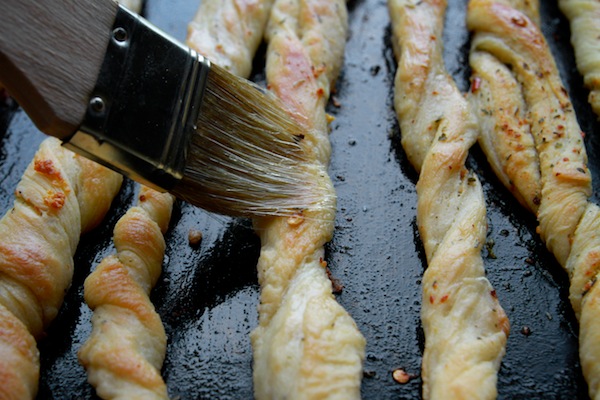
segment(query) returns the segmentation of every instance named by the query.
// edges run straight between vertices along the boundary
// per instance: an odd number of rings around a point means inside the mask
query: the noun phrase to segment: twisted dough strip
[[[571,41],[574,47],[577,66],[584,79],[584,83],[590,91],[588,100],[591,105],[594,112],[600,117],[600,2],[597,0],[559,0],[559,7],[569,20],[571,29]]]
[[[402,142],[409,159],[420,173],[417,188],[418,199],[417,220],[428,263],[423,279],[422,319],[425,336],[425,346],[422,369],[423,399],[461,399],[468,398],[491,399],[496,397],[497,372],[504,354],[509,327],[508,320],[496,297],[494,290],[485,276],[481,248],[486,239],[486,214],[482,188],[476,176],[465,169],[465,162],[469,149],[476,140],[477,130],[469,106],[445,70],[442,57],[442,33],[446,2],[442,0],[409,1],[403,0],[388,0],[392,21],[395,54],[398,61],[398,69],[395,82],[395,105],[401,128]]]
[[[475,56],[474,83],[479,79],[478,85],[486,84],[499,100],[505,96],[516,96],[519,91],[509,95],[502,82],[489,79],[491,68],[502,67],[506,76],[519,85],[524,109],[519,112],[529,130],[534,142],[540,170],[539,181],[526,183],[531,186],[538,185],[541,194],[537,208],[538,230],[548,248],[568,273],[570,278],[570,300],[580,323],[580,356],[583,373],[588,383],[590,396],[600,399],[600,311],[598,304],[600,293],[595,285],[600,265],[600,238],[597,233],[600,226],[600,209],[588,201],[592,188],[586,153],[581,132],[568,95],[562,84],[555,64],[546,42],[537,25],[524,14],[507,3],[494,2],[487,0],[470,0],[468,11],[468,26],[475,34],[473,41],[473,52]],[[501,108],[503,104],[494,97],[487,106],[490,115],[508,115]],[[478,90],[472,90],[479,104],[486,104],[486,95]],[[478,62],[479,53],[487,53],[488,65]],[[499,142],[505,138],[499,129],[495,140]],[[510,65],[511,76],[503,65]],[[525,175],[522,179],[536,179]]]
[[[15,203],[0,221],[0,399],[21,399],[34,398],[37,392],[39,373],[39,358],[35,339],[42,337],[45,329],[56,316],[72,279],[73,271],[73,258],[81,233],[93,228],[105,215],[122,182],[122,176],[83,158],[63,148],[58,140],[50,138],[43,141],[15,190]]]
[[[174,200],[172,196],[141,186],[138,206],[131,208],[117,223],[114,230],[114,242],[117,254],[106,257],[85,281],[85,300],[94,313],[92,319],[93,328],[89,338],[79,351],[79,361],[86,368],[89,382],[96,388],[97,395],[106,399],[168,399],[167,389],[160,373],[166,350],[166,338],[163,325],[148,296],[160,275],[165,246],[163,235],[168,226]]]
[[[313,398],[352,399],[359,398],[365,342],[351,317],[334,299],[331,283],[326,274],[324,258],[324,245],[332,236],[334,224],[335,196],[333,187],[327,173],[330,148],[325,108],[331,89],[342,65],[347,28],[347,10],[344,0],[278,0],[273,7],[266,33],[268,44],[266,71],[270,89],[288,105],[292,116],[307,128],[303,139],[313,163],[313,177],[332,194],[323,199],[324,207],[316,212],[305,212],[289,218],[267,218],[254,220],[262,245],[258,266],[261,295],[259,309],[259,324],[251,336],[254,354],[254,390],[256,399],[309,399]]]
[[[206,0],[201,3],[194,19],[189,25],[187,42],[190,47],[217,64],[235,74],[246,78],[250,75],[255,52],[262,41],[264,30],[270,10],[274,0]]]

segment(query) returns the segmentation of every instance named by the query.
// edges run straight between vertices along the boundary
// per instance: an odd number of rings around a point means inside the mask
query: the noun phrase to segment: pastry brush
[[[317,186],[310,188],[309,167],[304,165],[303,127],[288,114],[276,97],[253,83],[233,75],[162,32],[143,18],[110,0],[4,0],[0,17],[0,80],[41,131],[62,140],[66,147],[153,188],[169,192],[190,203],[213,212],[237,216],[286,215],[318,205],[321,195]]]

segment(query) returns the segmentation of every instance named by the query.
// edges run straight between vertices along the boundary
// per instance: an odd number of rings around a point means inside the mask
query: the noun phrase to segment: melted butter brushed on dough
[[[195,21],[190,25],[188,43],[198,51],[217,63],[244,77],[248,77],[253,56],[267,22],[266,35],[269,42],[266,71],[270,90],[283,100],[289,109],[290,115],[307,128],[302,141],[312,164],[301,166],[311,171],[312,178],[322,187],[328,188],[329,195],[323,197],[319,212],[302,212],[290,218],[263,218],[254,220],[255,228],[261,239],[261,253],[258,266],[259,279],[261,286],[261,303],[259,307],[259,326],[252,332],[255,398],[260,399],[297,398],[335,398],[346,399],[359,397],[365,343],[354,322],[335,300],[325,268],[323,245],[332,237],[335,212],[335,193],[327,172],[330,148],[325,107],[333,83],[341,67],[347,27],[345,2],[341,1],[277,1],[271,10],[274,1],[225,2],[219,3],[208,0],[202,4]],[[249,12],[241,13],[248,6]]]
[[[335,300],[325,267],[323,246],[332,237],[335,205],[335,194],[326,170],[330,154],[325,106],[332,86],[341,67],[347,27],[347,13],[344,1],[276,1],[272,12],[266,34],[269,44],[267,60],[267,79],[271,90],[286,103],[292,116],[307,127],[303,142],[313,161],[313,179],[332,194],[323,199],[325,207],[316,213],[304,212],[300,217],[260,219],[254,222],[261,239],[262,248],[258,266],[261,289],[261,302],[259,308],[259,325],[252,333],[254,356],[254,385],[256,399],[306,399],[317,398],[346,399],[359,398],[365,342],[351,317]]]

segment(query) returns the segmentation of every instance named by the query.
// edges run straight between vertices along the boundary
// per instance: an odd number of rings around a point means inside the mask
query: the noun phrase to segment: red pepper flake
[[[495,290],[491,290],[490,293],[490,295],[493,297],[491,298],[497,299],[497,294]]]
[[[322,88],[318,88],[316,93],[318,97],[319,96],[320,97],[324,95],[324,89]]]
[[[430,35],[430,40],[434,41],[438,39],[437,38],[436,35]]]
[[[145,195],[143,194],[141,194],[138,199],[139,199],[140,202],[145,202],[147,199]]]
[[[475,77],[472,82],[471,91],[472,93],[476,93],[479,89],[481,85],[481,78],[477,77]]]
[[[582,296],[584,296],[589,292],[596,282],[596,278],[594,277],[592,277],[584,286],[582,289]]]
[[[444,303],[448,300],[449,296],[447,293],[446,295],[442,296],[441,300],[440,298],[440,303]]]
[[[322,268],[327,268],[327,264],[328,265],[326,261],[321,257],[319,259],[319,263]]]
[[[326,70],[325,66],[321,66],[317,68],[316,68],[313,66],[311,66],[311,69],[314,77],[317,78]]]
[[[516,16],[511,18],[511,22],[516,25],[520,27],[524,27],[527,26],[527,22],[523,17],[519,16]]]
[[[343,291],[344,286],[341,283],[337,278],[333,277],[333,276],[329,268],[326,268],[327,275],[332,285],[332,290],[333,294],[341,294]]]
[[[66,197],[64,193],[62,192],[53,192],[49,191],[47,195],[47,196],[44,197],[44,203],[49,207],[55,210],[59,210],[64,206]]]
[[[429,298],[430,303],[433,304],[435,301],[434,295],[433,297],[432,294]]]
[[[34,169],[35,171],[46,175],[53,176],[60,178],[60,172],[55,168],[53,163],[52,160],[46,159],[42,160],[36,159],[34,162]]]

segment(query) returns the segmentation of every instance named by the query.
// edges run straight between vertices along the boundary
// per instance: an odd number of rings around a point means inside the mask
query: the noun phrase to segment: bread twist
[[[56,316],[71,282],[73,271],[73,258],[81,233],[93,228],[105,215],[122,182],[122,176],[74,154],[63,148],[58,140],[50,138],[43,141],[16,188],[14,205],[0,221],[0,399],[21,399],[34,398],[37,391],[39,375],[39,358],[35,339],[42,337],[45,329]]]
[[[105,399],[168,399],[167,389],[160,373],[166,350],[166,338],[163,325],[149,298],[150,292],[160,275],[165,248],[164,233],[168,227],[174,199],[168,193],[159,193],[142,185],[139,196],[139,204],[129,210],[117,223],[114,230],[114,242],[117,253],[105,258],[85,281],[85,300],[93,311],[91,335],[79,351],[79,360],[86,369],[89,381],[96,389],[96,394]]]
[[[265,26],[274,0],[209,0],[202,2],[193,20],[189,23],[187,42],[190,47],[220,66],[241,77],[248,78],[251,72],[255,53],[262,40]]]
[[[577,68],[583,76],[584,83],[590,91],[588,100],[591,105],[594,112],[600,117],[600,7],[600,2],[596,0],[559,0],[559,7],[569,20],[571,29],[571,41],[573,45],[575,53]]]
[[[497,397],[497,373],[504,353],[509,329],[508,320],[484,271],[481,249],[486,239],[486,213],[482,188],[476,176],[465,168],[465,162],[470,148],[477,138],[477,128],[469,106],[445,70],[442,55],[442,36],[446,2],[442,0],[409,1],[405,0],[388,0],[392,22],[395,52],[398,64],[395,86],[395,105],[401,128],[402,144],[410,161],[420,174],[417,186],[417,221],[428,264],[423,279],[422,321],[425,335],[425,346],[422,369],[423,399],[462,399],[467,398],[490,399]]]
[[[501,98],[519,96],[520,107],[517,118],[506,124],[497,124],[498,128],[494,130],[492,143],[500,143],[510,136],[503,128],[517,124],[523,125],[522,135],[530,135],[535,145],[535,167],[539,166],[539,177],[527,174],[512,178],[526,180],[522,185],[539,188],[540,197],[531,210],[537,213],[539,234],[558,261],[568,272],[570,279],[570,300],[580,323],[580,356],[583,373],[588,383],[590,395],[594,398],[600,398],[600,325],[600,311],[597,306],[600,294],[595,284],[600,264],[600,238],[597,231],[600,226],[600,209],[588,201],[592,188],[583,137],[567,92],[562,85],[554,60],[539,27],[522,12],[507,1],[471,0],[468,9],[468,27],[474,32],[472,60],[474,74],[472,95],[480,105],[485,104],[485,112],[479,112],[479,118],[491,118],[487,126],[494,124],[493,118],[507,118],[514,110],[504,110]],[[501,69],[504,76],[519,88],[515,90],[507,89],[502,81],[493,78],[495,69]],[[497,146],[492,146],[486,151],[494,153]],[[489,92],[493,94],[491,101],[487,100]]]
[[[352,319],[335,300],[324,260],[324,244],[332,238],[334,220],[335,193],[327,172],[330,150],[325,106],[342,63],[347,29],[347,12],[345,1],[304,0],[275,2],[267,28],[266,36],[268,43],[266,72],[269,87],[289,108],[290,114],[307,128],[303,140],[313,164],[313,178],[331,194],[323,199],[323,206],[317,211],[305,212],[289,218],[267,218],[254,220],[262,244],[258,267],[261,290],[258,327],[251,334],[254,356],[254,390],[256,399],[309,399],[313,398],[350,399],[359,398],[365,342]]]

